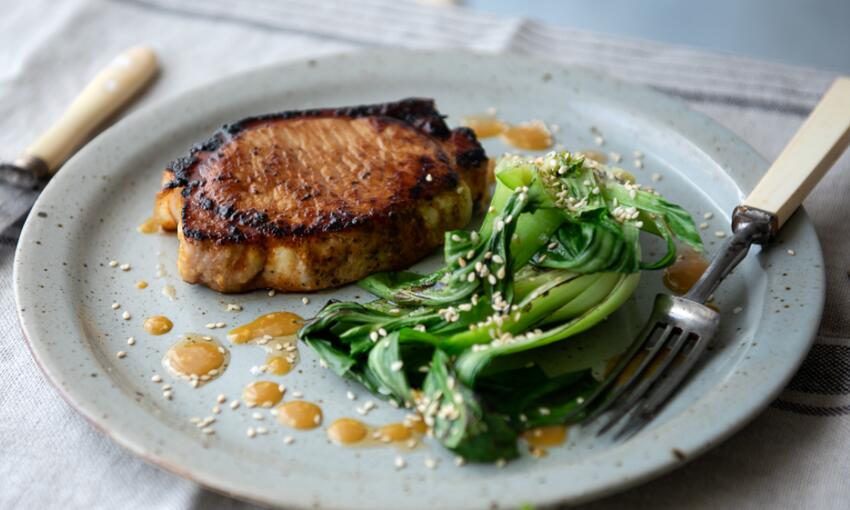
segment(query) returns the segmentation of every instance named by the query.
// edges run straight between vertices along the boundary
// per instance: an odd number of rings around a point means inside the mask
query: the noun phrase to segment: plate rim
[[[166,97],[146,105],[128,115],[90,142],[64,165],[71,167],[99,146],[118,138],[122,129],[180,104],[200,92],[228,86],[251,78],[317,62],[326,63],[341,59],[378,59],[408,57],[439,59],[443,57],[519,61],[531,67],[563,70],[594,77],[620,86],[637,94],[651,94],[654,100],[692,119],[701,119],[714,133],[727,136],[741,149],[747,149],[765,170],[769,163],[744,140],[723,125],[704,114],[693,110],[680,100],[639,84],[626,82],[598,71],[580,66],[566,66],[555,61],[512,54],[496,54],[472,51],[442,50],[375,49],[363,51],[348,51],[283,61],[231,74]],[[64,386],[58,381],[60,366],[54,364],[40,349],[39,341],[26,329],[33,308],[22,309],[21,302],[27,299],[22,288],[22,259],[32,243],[28,242],[33,234],[33,215],[29,215],[16,247],[13,269],[13,285],[18,319],[29,350],[44,376],[68,404],[99,431],[138,457],[152,464],[216,492],[257,504],[293,508],[314,508],[308,496],[300,500],[280,501],[245,492],[208,469],[199,469],[195,466],[184,467],[146,449],[140,435],[102,423],[84,395]],[[789,364],[782,375],[774,380],[774,387],[755,403],[739,413],[733,421],[691,450],[686,461],[672,458],[665,462],[656,460],[634,476],[623,476],[606,484],[598,484],[582,494],[562,497],[554,496],[533,503],[544,507],[565,503],[582,503],[621,491],[661,475],[697,457],[723,441],[749,423],[779,394],[797,370],[815,340],[825,303],[825,271],[821,246],[818,240],[813,247],[819,266],[813,288],[815,316],[798,336],[809,338],[801,344],[800,355]],[[56,188],[71,172],[67,172],[54,178],[36,202],[33,209],[49,199],[48,191]],[[795,216],[801,227],[814,233],[814,227],[805,210],[799,210]]]

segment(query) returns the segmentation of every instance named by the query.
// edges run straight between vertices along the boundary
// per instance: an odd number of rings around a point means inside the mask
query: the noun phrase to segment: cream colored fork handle
[[[96,76],[72,103],[60,119],[49,128],[45,133],[26,149],[25,154],[39,159],[44,163],[51,174],[84,143],[88,140],[107,119],[127,104],[157,73],[157,61],[154,53],[149,47],[139,46],[130,49],[119,55],[103,70]]]
[[[742,204],[776,214],[780,228],[850,143],[850,78],[843,77],[836,80],[782,152]]]

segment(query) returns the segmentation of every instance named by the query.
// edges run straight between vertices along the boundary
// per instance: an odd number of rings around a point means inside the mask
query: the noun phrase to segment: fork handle
[[[22,165],[45,175],[39,176],[45,178],[51,174],[71,155],[103,125],[105,121],[123,107],[152,80],[158,69],[156,57],[151,48],[144,46],[138,46],[129,49],[112,60],[110,64],[97,75],[92,80],[71,104],[65,112],[47,131],[25,150],[20,159],[27,163]]]
[[[850,143],[850,77],[840,77],[834,82],[779,156],[742,204],[746,207],[758,209],[774,214],[778,223],[776,229],[783,225]]]

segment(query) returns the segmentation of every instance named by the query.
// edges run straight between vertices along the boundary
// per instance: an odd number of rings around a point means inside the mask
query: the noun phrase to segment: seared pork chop
[[[175,161],[165,170],[153,217],[165,230],[177,230],[179,241],[178,269],[184,281],[202,284],[221,292],[239,292],[263,287],[285,291],[310,291],[343,285],[377,271],[403,269],[441,245],[445,231],[465,226],[486,192],[487,157],[472,131],[464,128],[450,130],[430,99],[408,99],[397,102],[345,108],[293,111],[247,118],[222,128],[207,141],[193,148],[189,156]]]

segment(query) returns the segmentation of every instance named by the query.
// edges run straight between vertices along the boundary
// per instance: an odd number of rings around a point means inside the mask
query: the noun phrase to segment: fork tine
[[[654,358],[653,363],[657,363],[641,380],[637,386],[619,403],[613,415],[598,431],[597,435],[603,434],[612,428],[626,415],[635,409],[647,392],[665,373],[667,369],[674,361],[693,334],[678,327],[671,325],[673,332],[665,341]],[[661,352],[666,347],[668,352]]]
[[[625,392],[631,388],[634,382],[638,380],[652,361],[660,349],[666,342],[673,330],[673,326],[655,323],[649,335],[644,341],[639,343],[643,346],[651,342],[651,345],[644,347],[646,354],[640,361],[637,368],[632,372],[624,382],[615,385],[610,393],[606,397],[605,401],[596,408],[588,415],[587,420],[591,420],[599,416],[603,413],[613,404],[618,401]],[[631,365],[640,355],[640,350],[626,360],[626,366]],[[663,328],[661,333],[654,342],[652,339],[656,330]]]
[[[683,381],[693,368],[708,344],[708,339],[701,335],[697,335],[693,346],[689,352],[684,353],[685,360],[678,365],[674,365],[669,372],[650,391],[642,403],[638,406],[627,424],[621,429],[621,435],[632,429],[639,430],[643,424],[649,421],[660,406],[665,403],[675,390]]]
[[[633,395],[637,392],[643,393],[645,391],[643,383],[664,367],[652,368],[653,364],[661,351],[667,344],[672,336],[676,334],[676,328],[671,324],[667,324],[661,334],[647,351],[637,370],[632,375],[629,380],[618,386],[612,391],[608,401],[598,409],[596,415],[598,416],[613,407],[612,414],[601,418],[603,424],[596,435],[602,435],[618,422],[633,404]]]
[[[578,416],[587,409],[605,393],[612,383],[616,381],[621,374],[644,345],[648,342],[658,325],[653,315],[644,326],[636,337],[636,339],[617,363],[614,368],[605,378],[595,390],[579,405],[564,417],[565,423]],[[588,421],[590,416],[582,418],[582,421]]]

